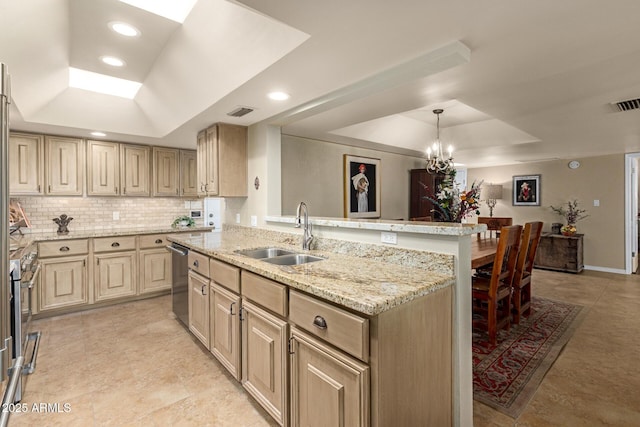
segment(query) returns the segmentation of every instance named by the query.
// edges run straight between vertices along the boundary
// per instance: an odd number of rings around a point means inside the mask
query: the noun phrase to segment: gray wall
[[[343,217],[343,174],[343,155],[346,154],[381,159],[380,173],[381,203],[381,219],[409,219],[409,170],[424,167],[424,160],[420,158],[376,150],[347,146],[334,143],[291,136],[282,135],[282,215],[294,215],[296,207],[300,201],[305,201],[309,208],[310,216]]]

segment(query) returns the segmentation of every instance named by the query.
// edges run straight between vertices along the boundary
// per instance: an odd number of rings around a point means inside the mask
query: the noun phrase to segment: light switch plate
[[[120,219],[120,215],[118,211],[113,211],[112,215],[113,219],[114,220],[118,220]]]
[[[384,243],[393,244],[397,244],[397,233],[393,232],[381,232],[381,242]]]
[[[235,221],[238,225],[241,221],[241,217],[239,213],[236,213],[235,217]]]
[[[251,217],[251,226],[256,227],[257,225],[257,216],[253,215]]]
[[[594,207],[599,207],[600,205],[600,201],[598,199],[594,199],[593,204]]]

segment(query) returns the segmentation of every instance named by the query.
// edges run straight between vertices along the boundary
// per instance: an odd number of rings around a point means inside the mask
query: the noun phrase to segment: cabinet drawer
[[[135,250],[136,247],[135,236],[112,236],[114,237],[94,238],[93,243],[94,252],[98,253],[103,252],[118,251]]]
[[[166,239],[166,234],[153,234],[149,235],[143,235],[139,236],[140,249],[150,248],[163,247],[170,243]]]
[[[210,278],[209,263],[209,257],[205,255],[190,250],[188,253],[188,267],[192,270],[207,278]]]
[[[290,293],[289,318],[291,322],[356,357],[366,362],[369,354],[369,323],[368,319],[363,318],[301,293],[291,290]]]
[[[284,317],[287,317],[287,287],[283,285],[255,274],[243,270],[242,275],[242,295],[262,306]]]
[[[88,239],[81,239],[79,240],[67,240],[44,242],[40,242],[38,245],[38,256],[43,258],[48,257],[87,254],[88,252]]]
[[[240,269],[220,261],[211,258],[210,263],[210,278],[220,285],[221,285],[234,292],[240,294]]]

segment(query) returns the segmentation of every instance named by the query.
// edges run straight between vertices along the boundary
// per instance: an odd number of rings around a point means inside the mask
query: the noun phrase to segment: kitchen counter
[[[325,299],[367,315],[376,315],[419,297],[453,285],[455,281],[453,274],[453,256],[379,245],[361,244],[345,241],[335,241],[332,249],[323,238],[322,250],[302,251],[300,243],[300,235],[262,229],[233,226],[224,228],[222,232],[191,233],[169,235],[167,239],[196,251]],[[294,266],[279,266],[235,253],[239,250],[260,248],[261,247],[275,247],[323,257],[325,260]]]

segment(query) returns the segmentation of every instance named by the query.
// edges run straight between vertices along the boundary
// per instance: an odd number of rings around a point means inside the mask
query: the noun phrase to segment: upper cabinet
[[[193,150],[180,150],[180,170],[181,180],[180,189],[180,195],[184,197],[198,197],[198,180],[197,173],[198,169],[197,164],[197,152]]]
[[[121,149],[120,181],[122,186],[121,194],[125,196],[150,196],[150,172],[151,146],[142,146],[122,144]]]
[[[83,195],[84,170],[84,143],[83,139],[52,136],[45,136],[44,144],[45,150],[45,193],[51,195]]]
[[[10,188],[12,195],[41,195],[44,191],[43,185],[44,173],[44,160],[43,151],[44,137],[39,135],[12,133],[9,140],[9,156],[10,160],[9,164]]]
[[[198,133],[197,148],[197,160],[198,194],[202,196],[241,197],[247,197],[247,127],[235,125],[218,123]]]
[[[153,147],[153,196],[179,196],[179,150],[165,147]]]
[[[120,194],[120,165],[119,144],[110,142],[92,141],[87,141],[87,194],[93,196],[115,196]]]

